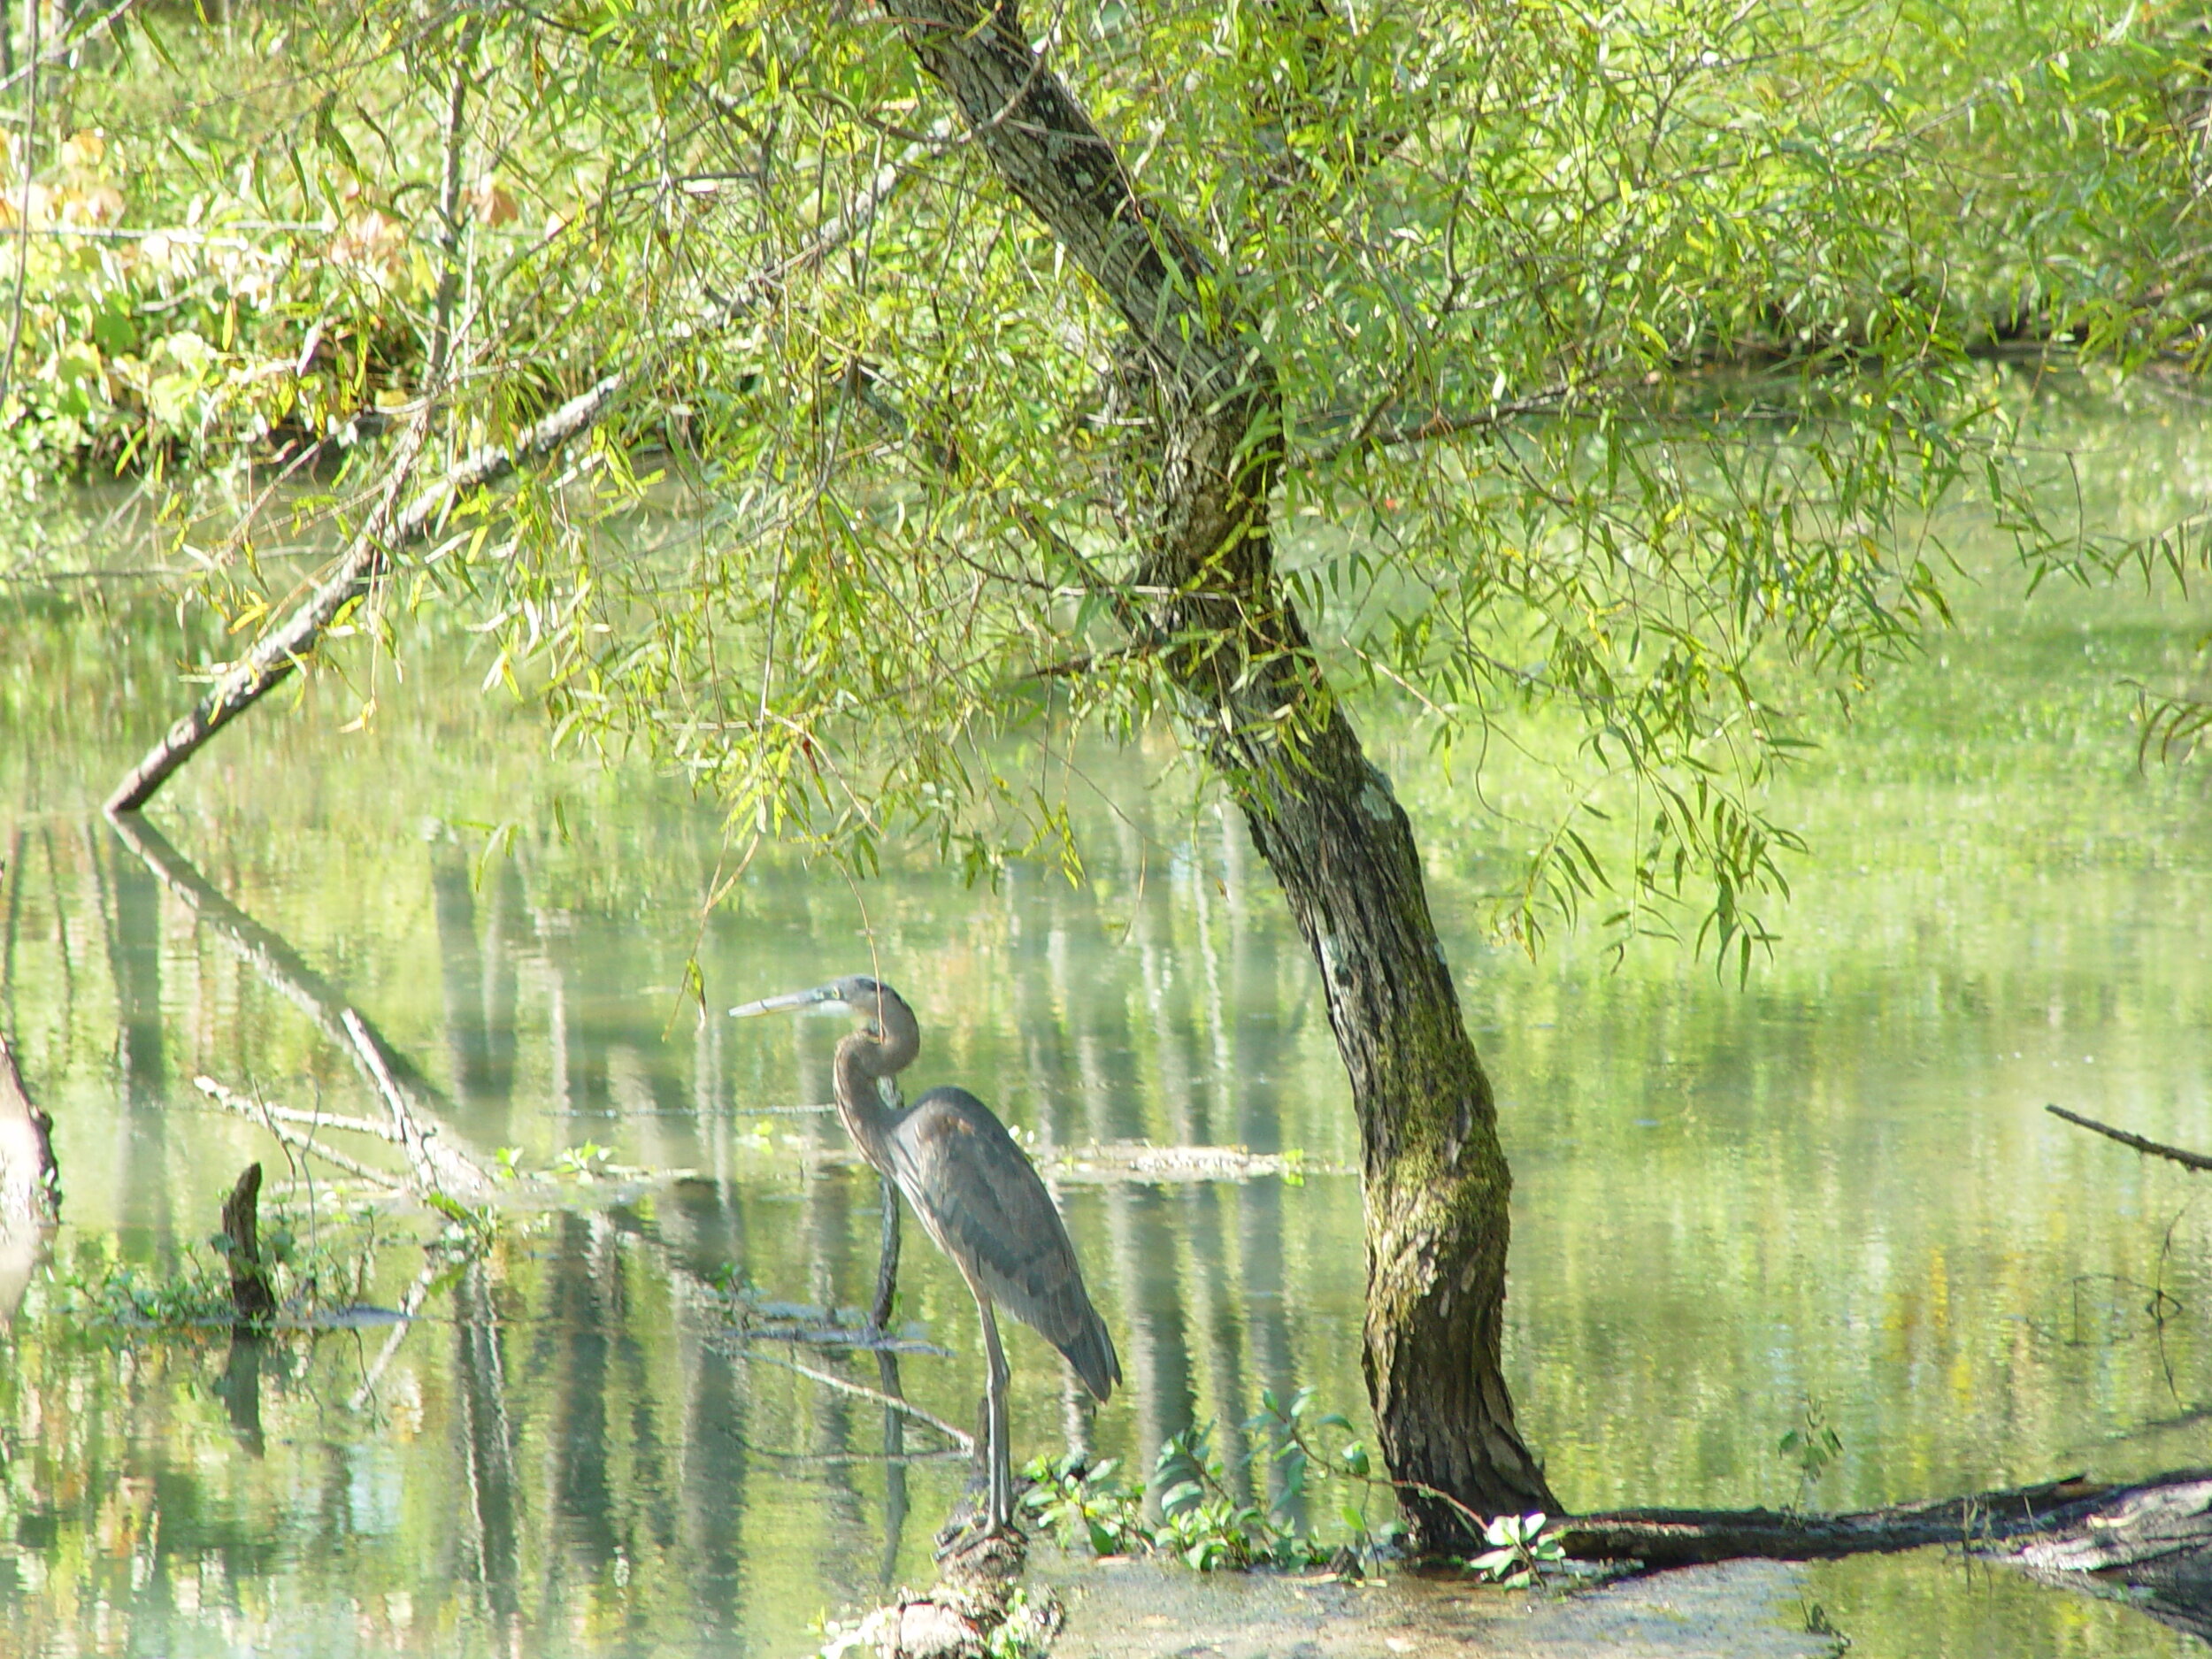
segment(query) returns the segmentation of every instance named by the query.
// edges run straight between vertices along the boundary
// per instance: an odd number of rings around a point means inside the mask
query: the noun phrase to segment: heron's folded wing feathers
[[[1093,1392],[1103,1398],[1119,1372],[1112,1346],[1083,1286],[1076,1254],[1048,1192],[1029,1160],[993,1115],[964,1090],[939,1089],[922,1098],[897,1127],[892,1147],[895,1179],[937,1242],[972,1276],[995,1304],[1031,1325],[1070,1358]]]

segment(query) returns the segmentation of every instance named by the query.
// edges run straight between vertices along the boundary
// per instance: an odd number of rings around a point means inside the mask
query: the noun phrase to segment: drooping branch
[[[291,675],[341,613],[372,593],[398,552],[426,537],[468,494],[499,484],[526,465],[548,458],[587,435],[625,402],[642,378],[634,367],[609,373],[503,444],[485,444],[465,455],[432,486],[406,498],[427,436],[431,411],[426,403],[390,465],[376,507],[349,543],[332,573],[280,626],[264,636],[134,765],[104,803],[110,817],[136,812],[213,736]],[[931,148],[920,144],[877,172],[869,185],[800,252],[749,277],[699,327],[702,333],[718,332],[774,301],[792,280],[851,241],[902,187]]]

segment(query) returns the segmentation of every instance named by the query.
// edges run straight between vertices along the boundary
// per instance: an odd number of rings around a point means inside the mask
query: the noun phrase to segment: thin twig
[[[373,1168],[284,1126],[269,1118],[258,1103],[245,1098],[204,1074],[194,1079],[194,1085],[223,1108],[262,1123],[271,1134],[286,1146],[319,1158],[339,1169],[388,1191],[406,1192],[407,1184],[388,1172]]]
[[[2047,1104],[2046,1110],[2064,1120],[2102,1135],[2139,1152],[2160,1156],[2197,1171],[2212,1171],[2212,1156],[2150,1141],[2128,1132],[2070,1111],[2055,1104]]]
[[[972,1455],[976,1446],[972,1436],[924,1409],[881,1391],[806,1365],[799,1362],[770,1354],[753,1352],[749,1357],[783,1366],[825,1386],[879,1404],[931,1428],[947,1437],[965,1454]]]

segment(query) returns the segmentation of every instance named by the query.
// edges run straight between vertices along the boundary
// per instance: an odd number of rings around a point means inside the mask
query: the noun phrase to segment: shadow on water
[[[793,1359],[971,1424],[983,1371],[972,1306],[956,1274],[910,1231],[890,1329],[946,1352],[795,1348],[742,1331],[772,1303],[861,1325],[875,1303],[884,1193],[823,1113],[833,1026],[738,1030],[679,996],[695,941],[712,1009],[880,959],[924,1021],[917,1086],[964,1080],[1035,1139],[1125,1361],[1125,1388],[1094,1412],[1041,1343],[1012,1337],[1017,1455],[1072,1449],[1146,1465],[1169,1436],[1210,1419],[1239,1495],[1279,1494],[1280,1471],[1246,1464],[1237,1426],[1267,1388],[1359,1412],[1362,1226],[1356,1130],[1305,961],[1233,817],[1125,786],[1090,825],[1087,883],[1018,868],[994,891],[895,866],[870,891],[871,942],[844,884],[764,856],[703,930],[696,910],[722,851],[714,812],[649,780],[549,762],[537,729],[476,704],[460,647],[433,649],[341,768],[319,702],[252,723],[177,786],[131,846],[82,816],[111,768],[95,742],[73,778],[0,731],[0,1008],[54,1118],[71,1208],[0,1358],[0,1615],[19,1652],[804,1653],[810,1623],[927,1576],[929,1541],[967,1477],[934,1433],[792,1371]],[[1803,877],[1778,960],[1741,992],[1672,950],[1638,952],[1617,972],[1572,936],[1534,965],[1480,938],[1501,850],[1471,801],[1409,783],[1517,1174],[1509,1356],[1526,1426],[1571,1502],[1789,1502],[1802,1478],[1777,1443],[1817,1400],[1845,1448],[1810,1497],[1823,1507],[1869,1504],[2081,1467],[2118,1479],[2177,1460],[2132,1435],[2212,1395],[2212,1217],[2176,1175],[2087,1144],[2039,1113],[2048,1097],[2167,1140],[2212,1143],[2212,849],[2186,779],[2136,776],[2097,708],[2017,695],[2022,631],[2076,630],[2102,649],[2165,652],[2181,624],[2077,609],[2059,619],[1998,618],[1985,650],[1909,687],[1881,746],[1847,752],[1798,802],[1816,845],[1853,850]],[[160,1339],[88,1329],[65,1310],[117,1261],[158,1279],[201,1248],[231,1177],[272,1145],[254,1125],[204,1110],[194,1077],[353,1115],[377,1111],[347,1010],[401,1084],[455,1134],[565,1177],[465,1263],[427,1258],[439,1218],[387,1207],[368,1297],[420,1303],[411,1328]],[[2055,1651],[2073,1603],[2011,1595],[1977,1625],[1978,1586],[1924,1563],[1791,1578],[1869,1653],[1910,1653],[1925,1628]],[[1080,1178],[1050,1156],[1134,1138],[1305,1154],[1306,1179],[1163,1182]],[[27,684],[58,706],[104,706],[104,687],[24,629]],[[2018,718],[1963,775],[1951,727],[1965,706]],[[2173,1652],[2149,1620],[2098,1609],[2101,1652]],[[1420,779],[1419,733],[1377,719],[1388,764]],[[2154,1283],[2182,1309],[2153,1331],[2121,1286]],[[590,1179],[592,1145],[664,1179]],[[498,852],[423,820],[511,825]],[[312,1200],[342,1210],[365,1191],[322,1171]],[[2066,1337],[2078,1294],[2102,1295],[2087,1343]],[[0,713],[26,730],[52,711],[19,689]],[[1450,1624],[1407,1590],[1410,1641]],[[299,1171],[282,1188],[297,1228],[317,1213]],[[1286,1632],[1302,1617],[1286,1589],[1266,1616]]]

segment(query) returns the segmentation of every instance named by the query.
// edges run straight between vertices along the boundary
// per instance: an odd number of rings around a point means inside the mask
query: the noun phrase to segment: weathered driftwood
[[[257,1203],[263,1172],[258,1161],[247,1164],[221,1207],[221,1231],[227,1242],[227,1255],[234,1309],[238,1325],[254,1328],[265,1326],[276,1313],[278,1306],[271,1277],[260,1254]]]
[[[500,483],[525,464],[551,457],[591,431],[633,391],[641,376],[627,367],[609,373],[503,445],[485,444],[464,456],[433,485],[407,498],[428,434],[433,411],[426,403],[411,426],[384,478],[375,505],[332,571],[288,616],[220,676],[188,713],[180,718],[118,784],[104,806],[111,818],[135,813],[214,735],[289,677],[342,613],[373,593],[397,551],[425,538],[469,493]],[[913,166],[933,146],[918,145],[879,172],[843,212],[830,219],[808,248],[748,278],[698,328],[708,333],[727,327],[776,298],[787,282],[848,243],[902,186]]]
[[[2195,1171],[2212,1171],[2212,1156],[2151,1141],[2133,1133],[2070,1111],[2050,1103],[2045,1110],[2057,1118],[2104,1136],[2139,1152],[2165,1158]]]

